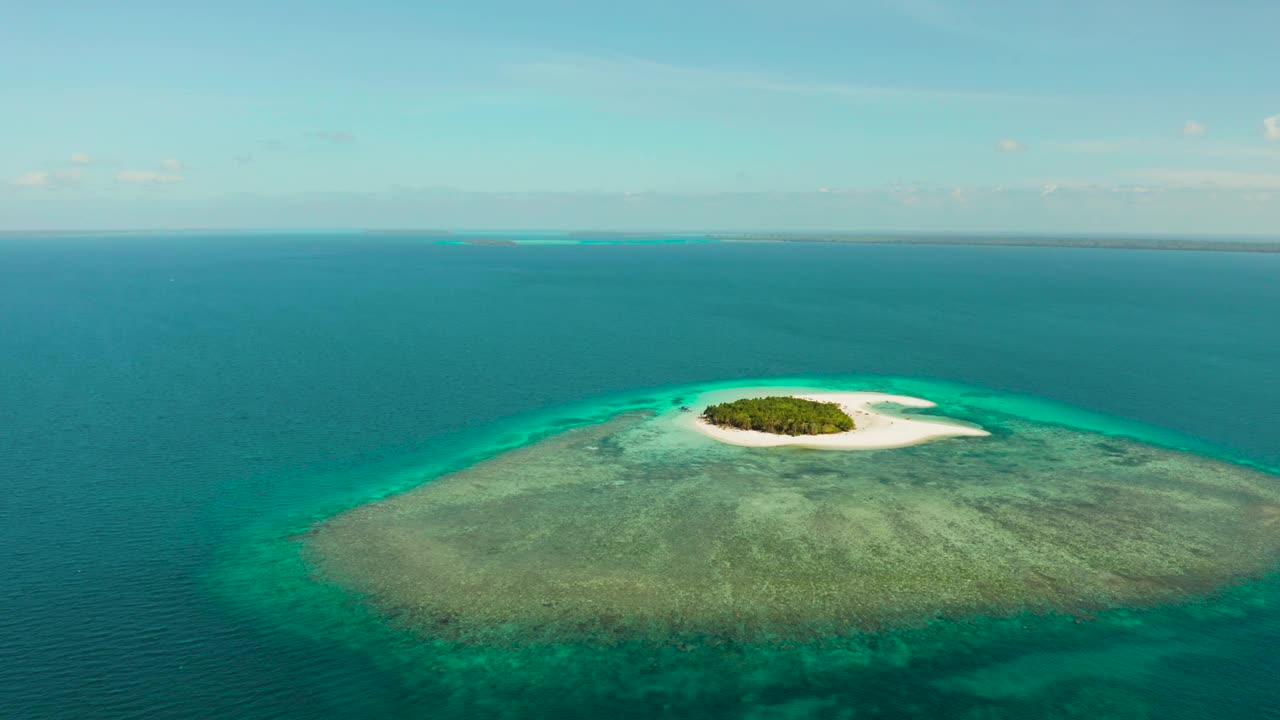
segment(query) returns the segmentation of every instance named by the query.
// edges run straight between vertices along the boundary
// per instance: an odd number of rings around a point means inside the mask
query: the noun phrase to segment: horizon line
[[[843,229],[797,230],[782,228],[752,230],[730,229],[635,229],[560,228],[413,227],[407,226],[301,227],[207,227],[67,228],[0,228],[0,237],[79,235],[105,235],[169,233],[294,234],[314,233],[404,235],[472,235],[481,234],[504,235],[509,234],[598,237],[681,237],[698,236],[710,238],[729,237],[774,237],[783,238],[830,237],[865,238],[871,237],[938,238],[981,238],[1094,239],[1229,241],[1233,240],[1270,241],[1280,242],[1280,233],[1234,233],[1226,234],[1105,231],[1062,232],[1008,230],[855,230]]]

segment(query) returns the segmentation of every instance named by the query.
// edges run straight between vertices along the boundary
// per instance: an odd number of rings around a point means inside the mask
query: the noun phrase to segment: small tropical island
[[[990,434],[980,427],[943,417],[919,415],[910,411],[935,408],[934,402],[919,398],[878,392],[817,392],[799,388],[784,395],[775,390],[770,394],[759,393],[760,387],[714,392],[703,400],[708,403],[702,415],[685,414],[679,422],[718,442],[748,447],[778,447],[787,446],[829,450],[865,450],[899,448],[945,438],[966,436],[982,437]]]
[[[851,431],[855,428],[854,420],[842,410],[838,403],[783,396],[771,396],[759,398],[748,398],[708,406],[701,417],[712,425],[792,436],[829,434]]]

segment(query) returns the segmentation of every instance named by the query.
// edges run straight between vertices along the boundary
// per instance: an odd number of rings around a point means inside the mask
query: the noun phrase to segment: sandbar
[[[692,418],[691,425],[704,435],[728,444],[751,447],[778,447],[787,446],[832,450],[862,450],[900,448],[944,438],[968,436],[978,437],[991,435],[980,427],[938,417],[921,418],[887,412],[877,406],[890,404],[902,407],[923,409],[936,407],[936,403],[920,398],[876,392],[833,392],[829,393],[786,393],[787,396],[822,402],[834,402],[854,420],[855,426],[851,431],[833,434],[792,436],[716,426],[699,417]],[[744,391],[739,397],[750,397],[761,393]]]

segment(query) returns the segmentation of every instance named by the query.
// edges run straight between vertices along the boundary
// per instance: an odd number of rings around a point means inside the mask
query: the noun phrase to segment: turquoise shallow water
[[[1280,560],[1280,476],[1128,438],[1168,435],[1092,417],[1098,432],[1016,416],[990,392],[940,383],[865,377],[829,380],[842,388],[904,390],[942,400],[938,412],[975,419],[992,434],[872,453],[742,448],[716,442],[698,432],[680,405],[699,407],[726,393],[806,393],[816,388],[777,386],[730,390],[679,388],[627,399],[636,409],[609,416],[615,402],[541,422],[544,430],[599,416],[606,421],[564,431],[323,523],[297,540],[317,573],[370,595],[380,609],[433,637],[471,644],[521,645],[641,641],[660,646],[696,639],[739,647],[841,637],[866,631],[918,626],[940,617],[956,619],[1051,612],[1091,617],[1096,611],[1197,598],[1223,584],[1269,572]],[[1022,399],[1022,413],[1063,420],[1059,406]]]
[[[566,646],[534,653],[424,644],[369,613],[339,589],[309,580],[290,538],[336,512],[559,430],[716,383],[874,382],[892,390],[1121,435],[1274,468],[1280,445],[1268,420],[1280,394],[1271,370],[1280,359],[1280,332],[1268,310],[1280,305],[1280,264],[1273,258],[1184,253],[966,248],[705,245],[462,247],[397,238],[313,234],[290,236],[6,240],[0,243],[0,305],[3,309],[0,468],[11,486],[1,506],[0,704],[20,717],[289,717],[380,716],[861,717],[1275,717],[1280,623],[1275,582],[1263,579],[1183,607],[1112,612],[1082,625],[1065,616],[961,622],[812,646],[780,648]]]

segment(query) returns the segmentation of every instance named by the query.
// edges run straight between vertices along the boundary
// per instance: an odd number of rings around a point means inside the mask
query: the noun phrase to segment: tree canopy
[[[714,425],[786,435],[807,435],[828,434],[848,431],[854,429],[854,420],[835,403],[815,401],[785,396],[744,399],[708,406],[701,417]]]

